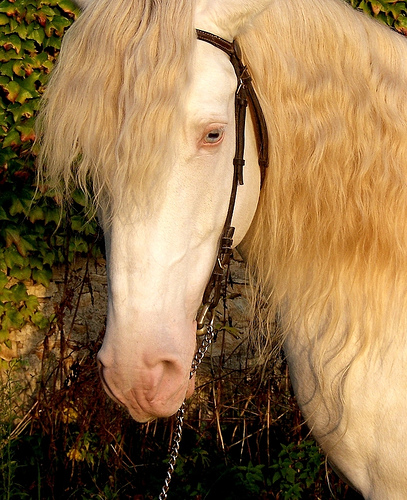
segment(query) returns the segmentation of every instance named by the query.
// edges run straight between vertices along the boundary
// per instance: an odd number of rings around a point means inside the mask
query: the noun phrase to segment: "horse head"
[[[124,61],[119,61],[122,77],[112,91],[123,100],[98,110],[105,115],[105,142],[91,153],[93,163],[100,150],[112,149],[111,161],[104,159],[104,163],[118,163],[107,182],[99,189],[99,213],[105,235],[108,277],[108,311],[106,333],[98,358],[103,385],[110,396],[125,406],[137,421],[172,415],[194,388],[194,380],[189,377],[196,344],[196,318],[205,288],[216,260],[219,242],[227,213],[234,174],[236,74],[227,54],[212,45],[196,39],[195,28],[206,30],[232,41],[241,29],[265,8],[268,2],[202,1],[189,10],[189,19],[162,18],[148,2],[121,2],[121,12],[132,9],[133,25],[117,24],[122,33]],[[253,124],[248,116],[246,131],[244,184],[239,187],[231,224],[235,227],[234,245],[239,244],[247,232],[255,213],[259,196],[260,176]],[[104,0],[78,2],[85,11],[66,36],[54,82],[58,80],[58,72],[63,70],[71,44],[86,43],[97,31],[96,25],[107,9],[117,9]],[[123,164],[143,178],[143,165],[149,162],[157,177],[144,186],[142,194],[123,195],[114,183]],[[187,67],[174,77],[174,88],[178,86],[179,99],[169,96],[173,101],[170,112],[151,96],[169,80],[169,89],[161,91],[171,93],[171,71],[177,57],[188,60]],[[85,133],[98,134],[91,126],[91,119],[87,115],[88,130],[78,134],[71,142],[77,144],[83,162],[87,160]],[[116,142],[111,140],[106,131],[113,106],[121,109]],[[125,148],[123,138],[133,129],[139,130],[129,147],[141,152],[126,160],[116,160]],[[184,55],[176,39],[176,26],[184,25],[191,49]],[[135,101],[143,101],[136,117],[128,118]],[[132,94],[126,95],[127,74],[137,73],[130,85]],[[71,86],[87,85],[85,74],[83,82],[76,76]],[[171,56],[165,60],[165,43],[173,47]],[[134,47],[138,55],[136,60],[125,55]],[[154,75],[142,83],[142,74],[151,70]],[[143,115],[155,112],[154,118],[143,119]],[[147,44],[142,38],[161,39]],[[161,66],[159,71],[144,66]],[[101,175],[96,170],[93,178]]]

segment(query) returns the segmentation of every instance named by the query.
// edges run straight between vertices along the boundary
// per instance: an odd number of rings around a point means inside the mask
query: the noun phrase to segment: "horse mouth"
[[[141,377],[145,380],[139,380],[130,387],[122,388],[122,384],[116,382],[117,378],[109,374],[109,370],[98,360],[99,373],[104,390],[111,399],[120,405],[126,408],[133,419],[141,423],[151,421],[158,418],[166,418],[175,414],[185,399],[189,397],[193,394],[195,386],[195,377],[190,378],[183,377],[182,381],[177,377],[173,377],[170,382],[168,377],[158,375],[157,379],[162,379],[157,382],[153,382],[147,377]]]

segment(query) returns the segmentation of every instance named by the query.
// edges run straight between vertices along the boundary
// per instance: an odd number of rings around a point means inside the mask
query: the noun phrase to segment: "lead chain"
[[[171,481],[179,451],[180,442],[182,437],[182,431],[185,409],[185,402],[184,400],[176,415],[176,422],[174,434],[172,442],[170,456],[165,480],[158,500],[166,500],[170,482]],[[204,356],[215,337],[215,332],[212,324],[207,326],[207,331],[203,338],[200,346],[195,355],[191,365],[190,378],[194,375]]]

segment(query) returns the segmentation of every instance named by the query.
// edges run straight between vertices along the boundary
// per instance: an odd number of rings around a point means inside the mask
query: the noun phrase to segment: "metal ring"
[[[213,326],[215,314],[215,309],[211,302],[206,302],[208,303],[203,304],[199,313],[197,317],[197,328],[196,335],[199,336],[206,335],[208,326]],[[205,319],[209,319],[208,323],[209,324],[205,325]]]

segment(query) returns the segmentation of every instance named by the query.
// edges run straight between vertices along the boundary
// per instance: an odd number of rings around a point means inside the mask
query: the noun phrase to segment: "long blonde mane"
[[[163,159],[172,153],[182,113],[182,94],[188,81],[191,69],[190,57],[195,39],[193,23],[193,3],[189,0],[170,1],[132,0],[97,0],[90,5],[66,34],[57,66],[50,79],[38,120],[38,134],[41,150],[39,169],[46,172],[46,181],[54,188],[79,186],[87,192],[91,178],[93,194],[97,202],[116,211],[126,205],[141,204],[157,197],[155,193],[164,182]]]
[[[349,341],[357,342],[358,356],[374,345],[377,354],[394,340],[388,334],[405,327],[394,312],[407,308],[407,40],[337,0],[288,0],[277,3],[240,37],[240,43],[258,89],[270,132],[270,164],[255,221],[245,243],[250,269],[254,276],[258,296],[261,292],[267,306],[264,310],[268,324],[273,325],[276,313],[282,315],[283,337],[292,328],[303,331],[312,342],[318,343],[321,379],[324,365],[335,359]]]
[[[336,0],[288,0],[277,2],[240,36],[240,44],[255,81],[270,131],[270,164],[255,221],[246,240],[249,266],[256,279],[257,294],[265,293],[267,323],[272,325],[277,312],[282,316],[285,334],[292,327],[308,332],[311,339],[318,339],[322,371],[325,363],[335,358],[346,344],[358,337],[359,356],[372,345],[384,347],[392,341],[387,334],[402,327],[393,311],[407,308],[407,283],[407,40]],[[182,95],[189,78],[195,37],[192,1],[95,0],[67,33],[57,68],[53,73],[39,119],[39,139],[43,146],[39,166],[45,166],[52,186],[76,184],[87,190],[90,177],[97,203],[110,204],[115,211],[126,204],[153,199],[166,178],[160,163],[172,151],[183,115]]]

